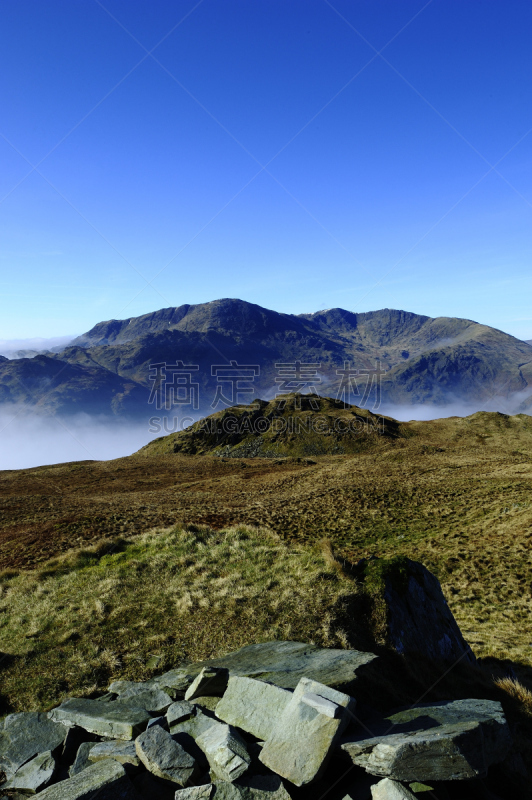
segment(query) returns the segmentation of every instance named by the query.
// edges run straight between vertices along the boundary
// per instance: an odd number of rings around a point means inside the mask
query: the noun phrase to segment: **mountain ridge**
[[[348,402],[377,409],[379,400],[387,406],[467,404],[468,408],[527,411],[532,408],[532,352],[530,344],[489,326],[465,318],[433,317],[395,309],[356,313],[338,307],[299,315],[281,313],[235,298],[224,298],[206,303],[165,308],[138,317],[100,322],[67,345],[61,352],[40,355],[40,382],[35,379],[31,358],[0,361],[0,402],[29,403],[35,392],[42,407],[63,413],[88,412],[96,405],[101,413],[118,416],[152,417],[155,409],[148,402],[153,385],[152,364],[188,364],[202,402],[194,410],[200,414],[211,413],[218,383],[215,369],[231,364],[255,366],[256,375],[252,387],[256,395],[268,399],[281,391],[312,391],[333,396],[349,388]],[[300,386],[283,384],[280,363],[315,365],[314,380]],[[92,384],[104,386],[101,402],[96,403]],[[243,400],[233,398],[225,405],[248,401],[248,396]],[[346,366],[356,375],[341,374]]]

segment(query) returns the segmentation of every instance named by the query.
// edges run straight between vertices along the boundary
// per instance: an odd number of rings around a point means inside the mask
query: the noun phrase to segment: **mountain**
[[[171,413],[194,418],[237,403],[246,403],[255,397],[271,399],[278,393],[300,391],[335,397],[375,410],[392,406],[464,404],[470,411],[482,408],[505,411],[525,411],[532,407],[532,353],[530,345],[503,332],[470,320],[447,317],[433,318],[401,310],[387,309],[357,314],[338,308],[297,315],[283,314],[237,299],[222,299],[207,303],[163,309],[139,317],[101,322],[74,340],[60,353],[0,362],[0,402],[39,402],[40,406],[64,413],[79,411],[146,417],[168,414],[163,398],[195,402],[176,402]],[[216,391],[223,395],[216,404]]]

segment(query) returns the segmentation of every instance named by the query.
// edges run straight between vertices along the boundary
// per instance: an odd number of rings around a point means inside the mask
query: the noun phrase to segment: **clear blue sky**
[[[3,77],[0,90],[0,278],[2,305],[0,339],[78,333],[104,319],[129,317],[167,306],[234,296],[281,311],[297,313],[335,306],[361,311],[393,306],[425,314],[470,317],[524,338],[532,338],[532,132],[532,6],[529,0],[248,0],[102,0],[3,0],[0,6],[0,55]]]

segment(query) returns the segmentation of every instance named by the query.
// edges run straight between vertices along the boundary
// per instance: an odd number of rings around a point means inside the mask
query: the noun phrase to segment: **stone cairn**
[[[354,650],[325,649],[292,641],[251,645],[222,658],[175,669],[145,682],[115,681],[104,696],[94,699],[70,698],[48,713],[33,712],[10,714],[0,725],[0,793],[15,798],[36,794],[40,800],[140,800],[241,800],[289,800],[293,798],[325,798],[329,800],[404,800],[416,798],[423,789],[428,799],[434,786],[454,787],[485,775],[492,764],[504,760],[511,745],[510,730],[499,702],[475,699],[438,702],[396,711],[386,716],[357,709],[357,680],[365,671],[378,669],[379,656]]]

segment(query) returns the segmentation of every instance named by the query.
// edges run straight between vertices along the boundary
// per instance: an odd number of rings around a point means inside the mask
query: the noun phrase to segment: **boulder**
[[[54,774],[56,766],[56,762],[50,750],[36,756],[18,769],[14,776],[1,786],[2,791],[7,790],[18,791],[22,793],[33,794],[39,792],[49,784]]]
[[[260,761],[276,773],[298,786],[306,784],[317,778],[324,771],[337,740],[350,720],[354,709],[354,701],[350,696],[307,678],[301,678],[288,703],[279,718],[273,735],[266,741],[259,757]],[[314,696],[318,696],[319,702],[314,701]],[[313,702],[308,702],[309,694]]]
[[[72,698],[64,702],[58,707],[49,712],[49,717],[53,720],[77,725],[97,735],[128,740],[132,739],[145,728],[151,716],[148,710],[119,701],[101,702],[95,700]]]
[[[73,777],[50,786],[39,793],[39,800],[93,800],[97,796],[98,800],[138,800],[135,790],[127,777],[123,766],[113,759],[107,759],[101,762],[91,765]]]
[[[511,743],[510,733],[500,702],[474,699],[451,701],[422,705],[397,712],[370,725],[373,735],[368,737],[367,729],[341,743],[341,751],[355,763],[374,775],[388,777],[401,781],[434,781],[467,779],[485,775],[490,765],[504,759]]]
[[[395,781],[386,778],[371,787],[371,794],[372,800],[416,800],[416,796],[411,791]]]
[[[97,762],[109,758],[113,758],[123,765],[128,765],[134,767],[139,767],[139,761],[136,750],[134,741],[115,740],[115,741],[95,743],[88,751],[88,762]]]
[[[280,778],[276,775],[259,775],[241,779],[238,783],[238,789],[243,800],[290,800],[290,796],[284,786]]]
[[[250,766],[251,759],[244,741],[239,734],[228,726],[219,723],[213,725],[196,738],[196,743],[204,753],[214,774],[222,781],[232,782],[244,774]]]
[[[227,669],[218,667],[203,667],[188,688],[185,694],[185,700],[189,701],[202,696],[213,696],[218,697],[224,694],[228,682],[229,674]]]
[[[261,740],[266,740],[272,736],[276,728],[280,717],[292,697],[292,693],[272,684],[246,677],[232,676],[229,680],[226,692],[216,707],[216,716],[220,719],[251,734]]]
[[[183,787],[192,779],[197,770],[194,758],[186,752],[180,744],[172,739],[171,735],[159,726],[154,726],[140,735],[135,742],[136,753],[146,768],[157,777],[174,782]]]
[[[372,662],[378,657],[374,654],[359,651],[323,648],[313,645],[296,642],[276,641],[249,645],[222,657],[192,664],[166,673],[159,680],[162,686],[165,682],[172,686],[188,686],[204,667],[209,666],[226,668],[231,676],[235,675],[256,678],[287,689],[294,689],[302,677],[307,677],[332,687],[347,691],[354,687],[358,675],[373,668]]]
[[[63,725],[50,719],[47,714],[36,712],[27,712],[7,715],[0,733],[0,771],[4,771],[9,780],[22,765],[39,754],[48,751],[53,752],[63,744],[67,734],[67,728]]]
[[[147,729],[155,725],[158,725],[168,731],[169,729],[169,725],[166,716],[158,716],[149,720],[147,725]]]

